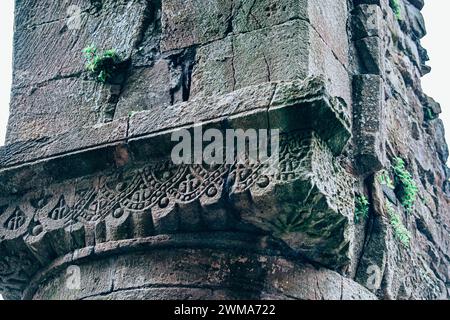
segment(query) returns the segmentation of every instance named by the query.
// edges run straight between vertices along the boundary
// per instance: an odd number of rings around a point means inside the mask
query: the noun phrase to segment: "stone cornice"
[[[103,243],[162,235],[192,232],[251,232],[268,234],[285,243],[293,252],[337,271],[348,265],[353,251],[351,240],[353,232],[353,180],[335,159],[345,146],[350,137],[350,126],[347,107],[340,99],[332,98],[326,93],[324,81],[320,78],[311,78],[306,80],[286,83],[269,83],[240,90],[218,98],[206,98],[170,107],[160,113],[153,110],[134,114],[127,122],[126,133],[123,137],[123,120],[79,133],[74,137],[86,137],[86,141],[62,144],[61,137],[34,143],[32,148],[7,146],[2,149],[5,166],[0,172],[0,179],[4,198],[0,200],[0,287],[10,297],[21,297],[32,276],[58,258],[80,249]],[[189,128],[200,123],[217,129],[277,128],[282,132],[279,172],[267,171],[269,163],[208,165],[174,165],[168,157],[173,145],[169,143],[171,132],[185,128]],[[111,135],[101,143],[89,147],[89,141],[95,141],[95,130],[100,130],[102,136],[110,129]],[[40,160],[32,160],[39,151]],[[72,137],[69,133],[62,138]]]
[[[332,97],[327,94],[324,81],[320,76],[292,82],[278,82],[252,86],[218,97],[205,97],[172,106],[162,106],[152,110],[135,113],[128,118],[122,118],[106,124],[74,130],[57,136],[28,141],[14,143],[0,148],[0,193],[6,195],[20,194],[35,187],[82,176],[123,165],[119,155],[124,145],[131,153],[129,159],[137,161],[168,156],[174,144],[167,143],[167,139],[173,131],[201,124],[222,129],[233,128],[272,128],[287,132],[298,130],[314,130],[326,141],[334,154],[339,154],[350,138],[350,118],[349,111],[343,101]]]

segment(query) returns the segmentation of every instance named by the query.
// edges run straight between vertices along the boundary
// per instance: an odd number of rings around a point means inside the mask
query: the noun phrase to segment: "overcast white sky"
[[[446,127],[446,138],[448,143],[450,143],[450,54],[449,56],[450,48],[449,38],[450,26],[450,20],[448,15],[450,11],[450,1],[446,0],[426,0],[424,8],[422,12],[424,16],[428,34],[422,41],[422,45],[427,49],[430,57],[428,64],[432,67],[431,73],[422,78],[422,85],[425,93],[432,97],[442,105],[443,112],[440,116],[444,122]]]

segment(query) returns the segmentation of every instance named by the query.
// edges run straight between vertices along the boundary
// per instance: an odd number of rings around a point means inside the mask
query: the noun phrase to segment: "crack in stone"
[[[263,58],[266,66],[267,76],[267,81],[270,82],[271,80],[271,73],[270,66],[269,64],[266,56],[265,53],[261,53],[263,54]]]
[[[62,75],[59,74],[53,77],[48,79],[41,82],[32,83],[24,85],[13,86],[11,91],[28,88],[32,88],[36,89],[44,87],[54,81],[57,81],[66,79],[79,78],[83,75],[84,71],[78,71],[78,72]]]
[[[369,209],[369,221],[365,230],[365,233],[362,247],[355,269],[355,276],[357,276],[360,269],[361,263],[365,253],[367,247],[370,242],[373,231],[373,226],[375,217],[373,213],[375,210],[373,206],[374,200],[373,191],[371,185],[372,187],[374,180],[375,182],[375,176],[372,176],[367,179],[365,184],[367,185],[367,189],[369,190],[369,195],[368,193],[370,206]]]
[[[324,296],[321,290],[318,277],[317,276],[316,274],[314,277],[316,281],[316,286],[320,296],[320,300],[324,300]]]
[[[231,43],[232,55],[231,62],[233,81],[232,86],[232,90],[235,91],[237,82],[236,76],[235,59],[235,54],[234,41],[234,37],[231,38]]]

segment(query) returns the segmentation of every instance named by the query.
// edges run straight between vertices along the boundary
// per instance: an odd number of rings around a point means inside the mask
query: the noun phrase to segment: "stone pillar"
[[[372,226],[384,213],[373,176],[388,165],[385,137],[385,88],[392,88],[385,71],[381,31],[389,30],[380,20],[376,27],[367,28],[364,9],[391,10],[386,1],[371,5],[343,0],[209,0],[114,0],[30,1],[16,1],[15,58],[11,110],[6,146],[0,149],[0,292],[9,299],[373,299],[387,296],[367,279],[374,238],[392,232],[385,227],[371,238]],[[174,164],[170,156],[175,144],[170,137],[186,129],[193,133],[199,125],[225,134],[227,129],[280,129],[280,153],[278,171],[270,170],[271,161],[215,164]],[[101,50],[115,49],[119,58],[108,81],[101,81],[86,70],[82,50],[91,44]],[[361,210],[358,200],[363,193],[370,197],[367,220],[355,219]],[[379,253],[373,254],[380,282],[388,268],[379,265]],[[356,60],[361,53],[374,59]],[[380,34],[364,34],[375,28]],[[382,238],[391,245],[393,238]]]

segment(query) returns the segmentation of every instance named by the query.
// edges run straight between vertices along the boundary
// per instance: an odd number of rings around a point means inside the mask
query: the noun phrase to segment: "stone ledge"
[[[137,113],[128,118],[123,118],[104,125],[79,129],[56,136],[11,144],[0,148],[0,179],[3,183],[0,190],[4,195],[22,193],[33,188],[70,178],[74,178],[123,165],[122,150],[130,151],[125,160],[144,159],[167,156],[174,145],[169,142],[171,132],[200,123],[221,129],[232,128],[266,128],[279,129],[283,132],[308,129],[314,129],[337,155],[341,152],[351,136],[349,110],[342,100],[330,97],[327,92],[325,81],[321,78],[312,77],[307,79],[290,82],[278,82],[252,86],[218,97],[200,97],[192,101],[175,105]]]
[[[353,203],[352,180],[336,162],[330,150],[315,133],[303,132],[283,137],[280,143],[280,163],[278,172],[269,171],[268,163],[208,166],[202,165],[173,165],[170,160],[159,160],[152,164],[83,178],[69,180],[37,190],[17,199],[3,199],[3,203],[8,203],[0,217],[0,264],[6,268],[0,274],[0,287],[6,290],[22,290],[27,281],[26,275],[32,275],[55,259],[76,250],[102,243],[107,244],[119,240],[144,238],[148,236],[191,232],[238,231],[269,234],[283,242],[296,254],[332,269],[340,270],[348,265],[353,254],[352,243],[353,231]],[[300,212],[296,211],[299,206],[306,209]]]
[[[347,268],[353,254],[352,243],[353,231],[353,188],[351,179],[333,158],[342,151],[350,136],[350,123],[345,102],[328,96],[323,78],[309,78],[303,81],[271,83],[245,88],[218,98],[203,97],[193,101],[172,106],[170,110],[147,111],[95,128],[86,128],[76,133],[70,132],[52,139],[5,146],[0,151],[7,166],[0,170],[1,191],[0,208],[0,288],[10,295],[19,297],[32,276],[58,258],[79,250],[126,239],[141,239],[149,236],[197,232],[218,232],[231,231],[269,234],[283,243],[295,254],[332,269],[341,270]],[[190,129],[199,123],[222,130],[230,128],[275,128],[281,130],[279,171],[270,171],[270,162],[251,164],[195,165],[174,165],[170,159],[170,153],[174,144],[169,137],[172,132],[185,128]],[[301,216],[292,214],[299,205],[308,209]],[[62,143],[73,134],[77,137],[74,143]],[[178,115],[169,121],[164,117],[167,113]],[[107,137],[96,141],[98,135]]]
[[[360,299],[377,299],[369,291],[353,281],[343,277],[337,273],[323,268],[318,268],[287,255],[283,248],[274,243],[270,243],[270,239],[264,236],[231,233],[219,234],[190,234],[152,237],[131,241],[127,240],[98,245],[87,250],[78,250],[72,255],[60,258],[45,270],[36,275],[28,285],[23,298],[28,299],[86,299],[109,295],[120,295],[120,292],[139,289],[154,290],[167,286],[175,289],[178,287],[186,289],[192,288],[214,290],[221,288],[228,288],[228,294],[222,300],[231,295],[241,293],[241,298],[257,296],[275,296],[293,299],[331,299],[335,300]],[[72,264],[80,267],[81,275],[86,272],[99,274],[100,283],[93,282],[96,277],[82,278],[82,290],[66,290],[65,285],[65,269]],[[230,264],[236,268],[226,268],[222,270],[219,266],[224,263]],[[98,268],[92,267],[99,264],[107,268]],[[240,279],[246,279],[244,288]],[[324,296],[318,296],[318,292],[323,292]],[[191,258],[197,262],[191,264]],[[232,270],[240,271],[236,275]],[[241,254],[245,247],[245,255]]]
[[[51,137],[46,137],[35,140],[23,141],[17,142],[0,147],[0,169],[10,168],[19,165],[60,156],[87,149],[99,147],[120,141],[125,141],[127,135],[128,119],[123,118],[116,121],[91,127],[86,127],[79,129],[69,131],[63,134]]]

